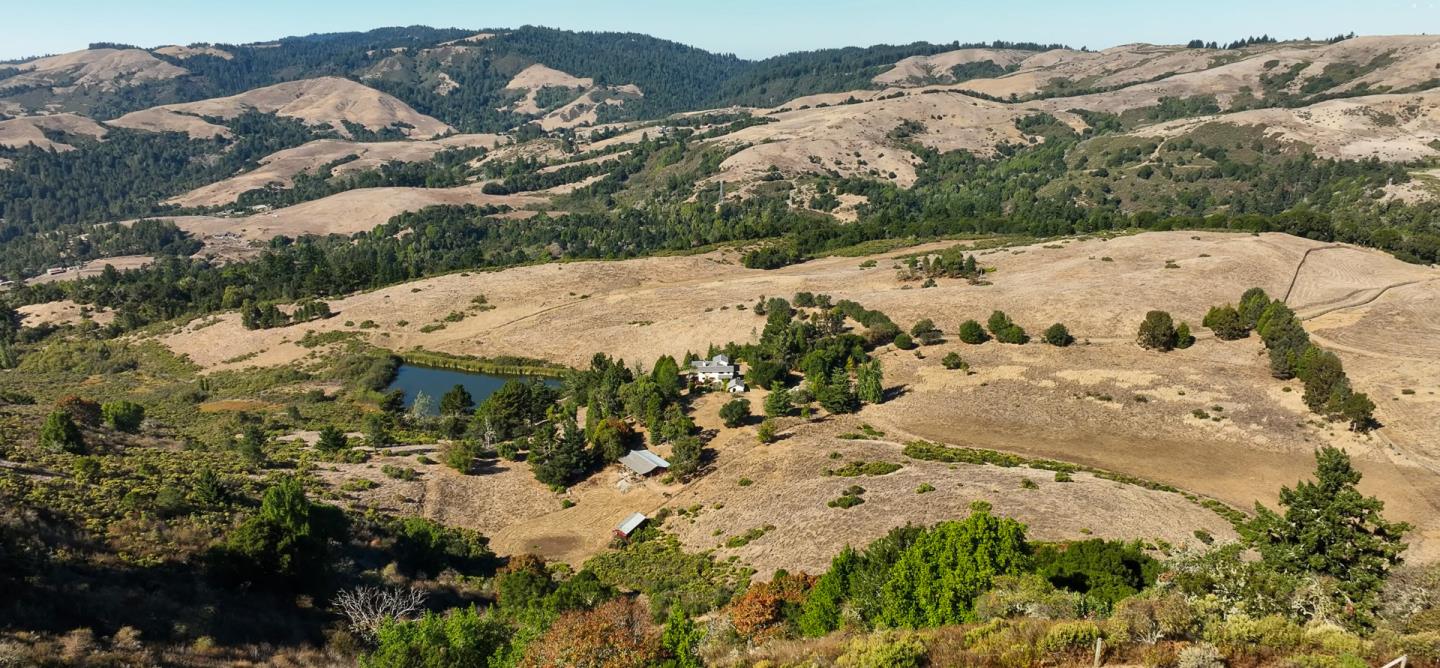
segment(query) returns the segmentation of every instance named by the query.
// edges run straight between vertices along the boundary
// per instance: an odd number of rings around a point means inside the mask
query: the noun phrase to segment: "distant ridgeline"
[[[476,31],[415,26],[289,37],[258,45],[212,44],[230,58],[201,52],[177,56],[154,51],[154,56],[189,71],[187,75],[96,93],[83,102],[86,115],[106,119],[153,106],[227,96],[280,82],[335,75],[363,81],[466,133],[510,130],[528,119],[498,110],[507,100],[506,84],[528,64],[539,63],[603,84],[636,84],[646,95],[638,104],[608,110],[627,118],[653,118],[676,112],[733,105],[771,106],[798,96],[870,87],[870,79],[903,58],[971,47],[1042,51],[1066,46],[1016,42],[883,45],[796,52],[756,61],[715,53],[638,33],[577,32],[529,26],[513,30],[484,30],[487,38],[470,40]],[[436,91],[435,78],[443,59],[444,73],[457,83],[462,94]],[[89,48],[136,48],[125,44],[95,43]]]

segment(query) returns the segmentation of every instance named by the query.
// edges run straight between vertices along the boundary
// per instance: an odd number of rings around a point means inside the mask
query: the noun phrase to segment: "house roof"
[[[732,378],[726,385],[727,389],[734,388],[738,388],[745,389],[746,386],[743,380],[739,378]]]
[[[636,512],[628,516],[616,527],[616,531],[623,535],[628,536],[636,529],[648,519],[646,515]]]
[[[696,360],[691,362],[691,366],[696,369],[706,371],[716,371],[731,370],[735,369],[737,365],[732,365],[728,357],[723,354],[717,354],[712,360]]]
[[[633,471],[641,475],[646,475],[658,468],[669,468],[669,462],[645,448],[640,450],[634,450],[619,458],[620,462]]]

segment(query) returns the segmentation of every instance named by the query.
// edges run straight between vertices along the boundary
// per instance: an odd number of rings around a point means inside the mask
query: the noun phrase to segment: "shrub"
[[[773,419],[763,420],[757,429],[757,440],[761,443],[769,444],[777,441],[777,428]]]
[[[747,399],[741,398],[737,398],[728,402],[721,407],[719,414],[725,426],[729,428],[736,428],[744,424],[751,414],[750,403]]]
[[[990,589],[976,599],[974,607],[974,616],[980,620],[1013,618],[1020,617],[1043,619],[1072,619],[1078,617],[1083,608],[1083,601],[1081,595],[1060,590],[1039,574],[1029,573],[1021,575],[996,576]]]
[[[987,326],[989,331],[992,336],[999,337],[1000,333],[1014,326],[1014,324],[1010,317],[1002,311],[997,310],[992,312],[987,321]]]
[[[1249,335],[1249,328],[1238,311],[1231,305],[1211,307],[1202,321],[1202,325],[1212,330],[1217,338],[1221,340],[1236,340],[1244,338]]]
[[[510,634],[507,625],[492,614],[482,615],[473,606],[466,608],[454,608],[442,616],[429,611],[420,619],[412,621],[395,620],[382,623],[376,633],[376,650],[361,659],[361,665],[367,668],[377,668],[397,666],[432,666],[439,668],[486,665],[490,658],[506,644]]]
[[[1187,646],[1180,651],[1176,663],[1176,668],[1225,668],[1224,657],[1216,647],[1208,643],[1199,643]]]
[[[83,454],[85,450],[85,444],[79,428],[75,423],[70,413],[63,410],[57,410],[49,414],[40,431],[39,441],[40,447],[56,452],[64,452],[74,454]]]
[[[1042,337],[1045,342],[1051,345],[1059,347],[1064,347],[1072,344],[1075,341],[1064,324],[1059,323],[1055,323],[1045,330]]]
[[[958,353],[952,351],[945,356],[942,360],[942,366],[947,369],[968,371],[969,365],[961,357]]]
[[[407,481],[415,480],[418,475],[415,469],[407,467],[401,467],[387,464],[382,466],[382,473],[386,476],[392,479]]]
[[[1108,631],[1111,636],[1124,641],[1153,644],[1166,639],[1184,639],[1195,625],[1195,617],[1183,595],[1177,593],[1151,594],[1126,598],[1117,604],[1109,620]]]
[[[1029,338],[1024,329],[1017,325],[1013,325],[1001,331],[994,336],[998,342],[1010,344],[1021,345],[1029,342]]]
[[[442,459],[445,465],[463,474],[468,474],[473,470],[476,460],[480,454],[480,444],[467,440],[463,440],[450,443],[445,446],[441,453]],[[514,443],[507,443],[500,446],[510,445],[513,449]]]
[[[145,412],[143,407],[133,402],[121,400],[122,401],[108,402],[101,406],[101,411],[106,424],[115,430],[130,433],[134,433],[138,431],[144,419]]]
[[[802,573],[794,575],[781,571],[771,581],[753,584],[731,604],[729,617],[737,634],[753,642],[761,641],[784,633],[789,625],[789,618],[794,616],[804,603],[806,596],[817,579]]]
[[[896,348],[903,350],[910,350],[915,349],[917,345],[908,334],[902,332],[894,336],[893,343]]]
[[[1304,631],[1293,622],[1280,615],[1270,615],[1257,618],[1241,613],[1230,616],[1218,623],[1208,625],[1206,629],[1206,639],[1224,649],[1237,653],[1288,653],[1300,646]]]
[[[1178,349],[1186,349],[1190,347],[1194,344],[1195,340],[1188,322],[1181,322],[1176,329],[1176,340],[1175,347]]]
[[[969,517],[962,521],[943,522],[922,534],[895,561],[883,590],[879,623],[898,628],[919,628],[961,623],[970,616],[975,598],[989,589],[993,579],[999,576],[1019,574],[1029,567],[1029,546],[1025,539],[1023,525],[1013,520],[992,515],[987,504],[975,504]]]
[[[1138,331],[1137,342],[1142,348],[1164,351],[1175,349],[1177,342],[1177,336],[1170,314],[1163,311],[1153,310],[1148,312]]]
[[[961,324],[956,336],[963,342],[967,344],[976,345],[981,344],[989,340],[989,336],[981,325],[976,320],[970,319]]]
[[[1084,652],[1094,647],[1095,643],[1102,635],[1101,630],[1094,622],[1088,621],[1062,622],[1050,627],[1040,642],[1040,648],[1041,652],[1065,654]]]
[[[918,634],[903,632],[881,632],[855,638],[846,645],[846,650],[837,660],[837,665],[843,668],[918,668],[926,664],[927,646]]]
[[[910,335],[922,345],[934,345],[942,342],[942,332],[936,327],[931,319],[926,318],[916,322],[911,328]]]
[[[936,489],[934,486],[928,483],[921,483],[916,489],[916,494],[923,494],[935,491]]]

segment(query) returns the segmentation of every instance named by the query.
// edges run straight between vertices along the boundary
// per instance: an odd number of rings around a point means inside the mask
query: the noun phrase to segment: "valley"
[[[1440,36],[1413,35],[1084,47],[1004,41],[834,48],[750,60],[638,34],[528,27],[386,28],[240,44],[114,45],[0,64],[0,587],[0,665],[749,666],[1097,665],[1258,666],[1440,665],[1440,179]]]

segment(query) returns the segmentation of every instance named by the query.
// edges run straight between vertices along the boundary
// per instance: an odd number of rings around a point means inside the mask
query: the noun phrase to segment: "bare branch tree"
[[[409,620],[415,618],[424,608],[425,592],[414,588],[404,589],[390,589],[362,586],[341,592],[335,597],[335,606],[348,620],[351,631],[369,641],[373,642],[380,627],[384,622],[395,620]]]

